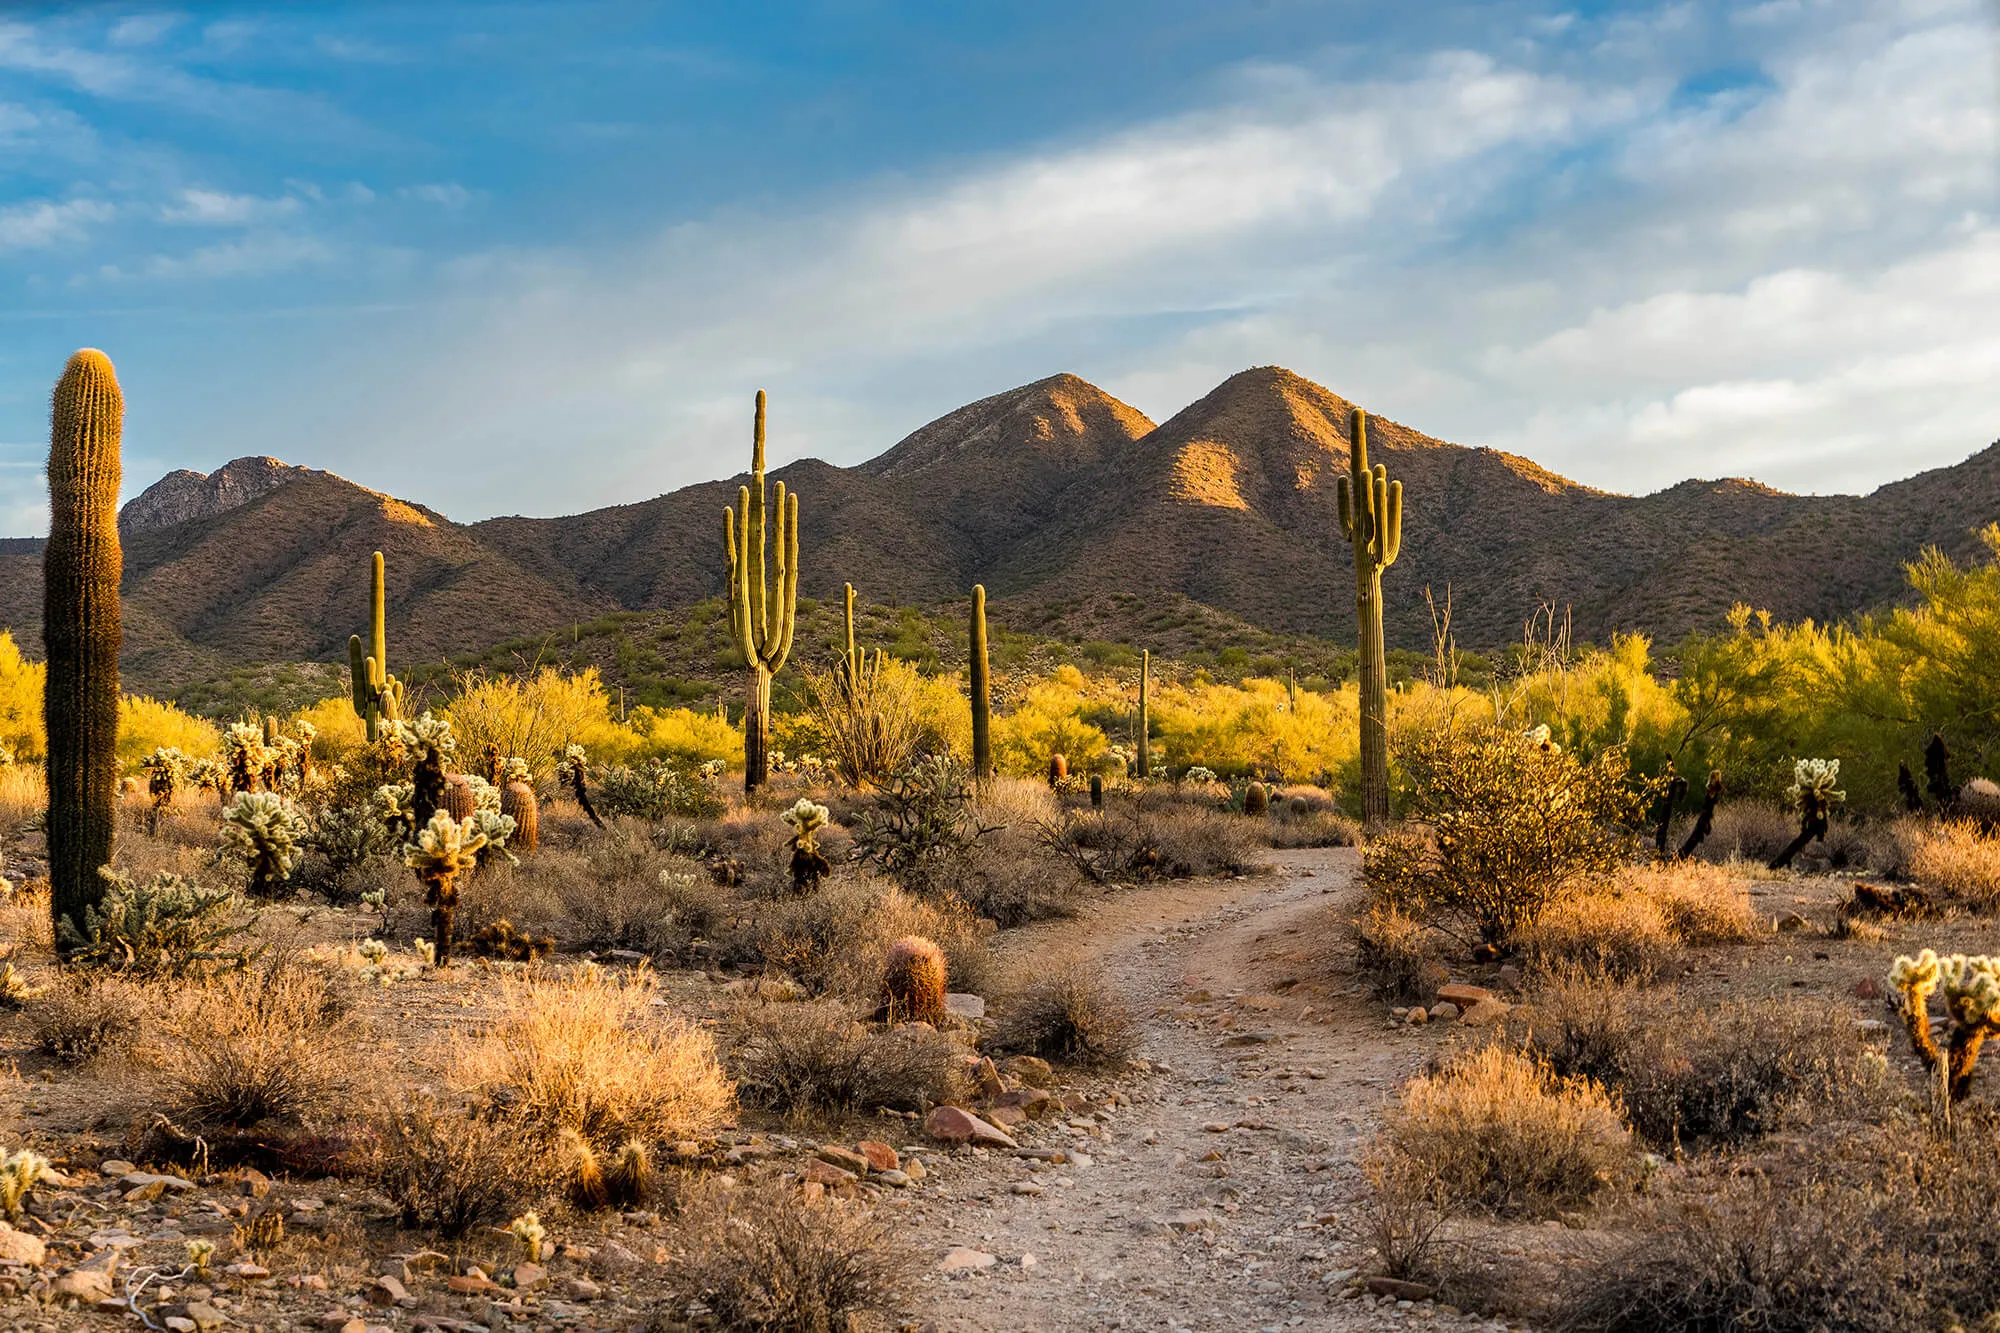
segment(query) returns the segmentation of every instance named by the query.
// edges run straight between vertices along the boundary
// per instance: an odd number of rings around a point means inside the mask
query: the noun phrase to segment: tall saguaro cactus
[[[775,502],[778,529],[771,553],[776,587],[767,587],[765,485],[766,395],[761,389],[756,394],[751,485],[739,488],[738,506],[725,509],[725,544],[727,549],[732,633],[747,664],[745,731],[745,792],[749,792],[768,781],[769,772],[769,715],[772,678],[788,658],[794,632],[798,570],[798,510],[796,494],[788,495],[783,481],[777,484]]]
[[[104,883],[97,871],[111,859],[117,770],[122,554],[117,527],[123,400],[112,363],[101,351],[84,348],[70,358],[52,397],[50,452],[47,465],[52,521],[45,549],[43,636],[47,657],[44,709],[48,741],[46,768],[49,803],[46,826],[52,915],[60,940],[65,917],[81,930],[86,908],[102,900]]]
[[[969,634],[969,684],[971,699],[973,763],[975,781],[983,782],[993,774],[990,734],[990,683],[985,588],[975,584],[972,595]]]
[[[1349,473],[1337,482],[1338,509],[1342,528],[1352,547],[1357,581],[1357,613],[1359,626],[1360,746],[1364,821],[1372,828],[1386,823],[1390,816],[1388,773],[1386,661],[1382,607],[1382,574],[1399,556],[1402,531],[1402,482],[1388,480],[1385,466],[1368,462],[1365,412],[1355,407],[1351,416]]]
[[[350,637],[349,654],[353,706],[365,724],[367,740],[372,743],[378,739],[382,720],[400,720],[402,684],[387,671],[385,565],[382,552],[373,552],[371,590],[370,639],[366,650],[359,634]]]
[[[1150,650],[1142,650],[1142,665],[1139,689],[1136,725],[1136,776],[1143,781],[1151,777],[1151,762],[1149,732],[1149,706]]]

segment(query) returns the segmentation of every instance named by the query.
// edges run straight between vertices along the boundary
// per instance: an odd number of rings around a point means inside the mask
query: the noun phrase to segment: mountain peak
[[[270,456],[245,456],[231,461],[209,474],[183,469],[171,471],[121,508],[119,519],[120,529],[130,534],[215,516],[248,503],[301,478],[328,474],[292,465]]]
[[[861,465],[860,471],[882,478],[907,476],[936,467],[970,463],[982,467],[1032,459],[1037,467],[1071,467],[1095,459],[1108,444],[1133,440],[1154,428],[1146,415],[1078,376],[1064,372],[977,401],[926,424],[881,455]]]

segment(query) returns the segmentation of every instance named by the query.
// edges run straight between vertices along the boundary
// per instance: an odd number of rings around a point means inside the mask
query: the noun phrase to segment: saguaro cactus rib
[[[117,769],[122,554],[116,520],[120,485],[123,400],[112,363],[102,352],[87,348],[72,355],[53,393],[48,465],[52,522],[44,556],[44,637],[48,666],[44,696],[49,804],[47,822],[52,915],[60,940],[65,917],[82,927],[86,908],[101,902],[105,884],[97,871],[111,861]]]
[[[1387,752],[1386,651],[1383,628],[1381,575],[1401,554],[1403,483],[1389,480],[1385,466],[1368,464],[1366,413],[1355,407],[1351,416],[1349,473],[1337,481],[1339,521],[1353,551],[1357,582],[1357,617],[1359,624],[1360,744],[1364,820],[1370,827],[1379,827],[1390,819]]]
[[[798,571],[798,501],[780,481],[776,489],[777,534],[772,553],[776,588],[767,587],[766,548],[769,535],[765,509],[766,394],[760,389],[756,397],[751,485],[740,487],[737,506],[725,509],[725,536],[733,639],[746,661],[745,758],[745,791],[752,791],[769,779],[769,716],[771,680],[789,656],[795,626]]]

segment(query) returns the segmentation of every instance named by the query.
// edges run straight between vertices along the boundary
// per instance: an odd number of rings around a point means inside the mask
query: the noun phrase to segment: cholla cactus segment
[[[250,861],[260,886],[288,878],[310,831],[307,821],[287,798],[274,793],[239,792],[231,805],[223,811],[222,844],[225,849],[238,852]]]
[[[587,754],[584,747],[579,744],[570,744],[565,747],[564,754],[564,763],[569,764],[580,764],[587,761]]]
[[[502,768],[502,784],[531,781],[531,771],[528,762],[523,758],[517,756],[506,758]]]
[[[464,775],[466,783],[472,795],[475,811],[499,812],[501,799],[500,789],[478,775]]]
[[[482,808],[477,810],[469,822],[473,825],[478,835],[484,839],[484,844],[477,855],[478,864],[484,865],[495,859],[505,859],[510,865],[518,865],[519,861],[506,847],[517,830],[517,821],[511,816]]]
[[[1942,987],[1949,1013],[1955,1022],[1968,1027],[2000,1028],[2000,961],[1987,956],[1952,955],[1941,963]]]
[[[1794,783],[1788,793],[1790,803],[1800,805],[1808,793],[1830,804],[1845,801],[1845,792],[1833,789],[1838,779],[1841,762],[1837,759],[1800,759],[1795,762]]]
[[[505,1232],[522,1245],[529,1263],[539,1262],[547,1233],[533,1210],[514,1218]]]
[[[0,1154],[0,1210],[10,1222],[20,1220],[23,1202],[36,1185],[56,1180],[48,1159],[26,1148],[11,1154]]]
[[[386,825],[408,827],[413,819],[414,784],[410,783],[386,784],[377,788],[374,797],[375,813]]]
[[[419,938],[412,941],[412,949],[422,960],[425,966],[436,967],[436,949],[433,941]]]
[[[356,952],[369,963],[379,965],[389,954],[390,946],[381,940],[370,938],[363,940],[356,948]]]
[[[403,845],[404,863],[426,880],[446,879],[473,868],[477,863],[477,855],[486,844],[486,838],[477,828],[476,819],[454,822],[448,814],[441,810],[434,813],[428,825],[417,831],[416,837]]]
[[[427,710],[413,722],[398,721],[384,724],[384,734],[392,735],[407,750],[413,753],[421,753],[434,747],[441,757],[455,754],[456,742],[449,719],[436,716]]]
[[[1894,989],[1907,995],[1913,994],[1923,1001],[1936,990],[1941,975],[1941,964],[1938,955],[1927,947],[1917,957],[1899,956],[1893,963],[1888,976],[1889,983]]]
[[[1204,784],[1218,782],[1218,776],[1213,769],[1200,765],[1190,766],[1183,775],[1183,779],[1188,782]]]
[[[781,819],[793,829],[800,845],[807,846],[813,842],[817,832],[828,824],[830,817],[829,808],[802,796],[792,807],[781,813]]]
[[[697,766],[696,773],[705,780],[712,780],[721,776],[727,769],[726,761],[719,759],[710,759]]]
[[[191,1267],[199,1271],[207,1271],[216,1253],[216,1247],[213,1242],[202,1238],[195,1238],[186,1241],[186,1249]]]
[[[1561,753],[1562,747],[1553,740],[1551,728],[1546,724],[1539,724],[1524,733],[1524,738],[1531,747],[1547,753]]]
[[[149,773],[165,773],[178,780],[183,776],[189,763],[188,755],[176,747],[158,747],[140,761],[140,768]]]

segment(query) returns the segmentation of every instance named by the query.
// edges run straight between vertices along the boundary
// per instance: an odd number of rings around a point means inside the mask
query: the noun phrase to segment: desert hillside
[[[801,459],[773,474],[802,495],[802,593],[824,599],[861,570],[871,601],[933,605],[985,582],[1001,615],[1047,624],[1067,606],[1118,593],[1181,595],[1276,633],[1348,636],[1351,576],[1334,528],[1334,480],[1347,465],[1350,403],[1281,367],[1246,369],[1161,425],[1079,378],[1062,374],[958,408],[854,469]],[[393,638],[405,659],[460,653],[619,610],[674,610],[722,592],[718,514],[742,478],[702,483],[643,502],[554,519],[500,518],[467,525],[325,473],[268,459],[238,459],[212,474],[172,473],[125,506],[128,673],[140,688],[168,688],[225,662],[338,659],[365,606],[366,551],[388,554]],[[1967,555],[1975,528],[2000,517],[2000,446],[1861,496],[1798,497],[1737,479],[1689,482],[1640,498],[1582,487],[1516,455],[1446,443],[1386,418],[1373,420],[1373,455],[1407,486],[1405,554],[1388,577],[1391,640],[1422,647],[1430,631],[1421,591],[1451,589],[1462,644],[1501,645],[1542,602],[1571,607],[1580,637],[1639,629],[1667,639],[1718,622],[1732,602],[1746,601],[1786,618],[1835,618],[1897,597],[1903,564],[1928,544]],[[39,641],[39,541],[0,542],[0,620],[32,649]]]

